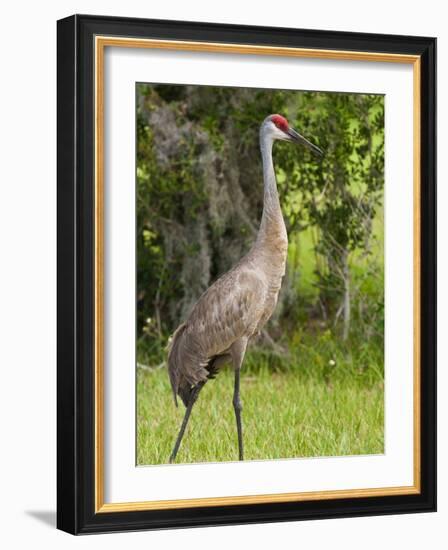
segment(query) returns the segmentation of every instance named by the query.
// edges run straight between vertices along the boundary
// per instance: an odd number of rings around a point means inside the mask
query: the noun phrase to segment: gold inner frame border
[[[94,344],[94,403],[95,417],[94,425],[95,451],[94,484],[95,488],[94,505],[95,513],[120,512],[266,503],[293,502],[417,494],[421,493],[421,426],[420,422],[421,396],[420,376],[421,362],[420,321],[421,309],[420,300],[421,256],[420,213],[421,175],[421,133],[420,129],[421,111],[421,56],[390,53],[316,49],[189,41],[129,38],[110,36],[96,36],[94,41],[95,81],[94,99],[95,159],[94,189],[95,199],[94,245],[95,255],[94,299],[95,303],[94,320],[95,333]],[[414,201],[413,222],[413,249],[414,253],[413,274],[413,333],[414,337],[413,362],[413,440],[413,456],[414,466],[413,485],[407,486],[269,494],[149,501],[104,503],[104,53],[106,47],[137,48],[219,53],[244,54],[375,62],[404,63],[413,65],[413,197]]]

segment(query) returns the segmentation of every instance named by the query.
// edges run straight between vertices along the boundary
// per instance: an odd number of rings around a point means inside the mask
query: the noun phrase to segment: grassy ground
[[[346,370],[345,374],[322,377],[322,370],[317,367],[315,375],[300,368],[277,372],[262,366],[254,373],[249,361],[249,372],[242,372],[241,393],[243,404],[243,422],[246,459],[271,459],[282,458],[375,454],[384,452],[384,418],[382,377],[374,368],[369,379],[361,373],[355,374]],[[215,380],[209,381],[203,389],[194,409],[177,460],[183,463],[238,460],[236,428],[232,404],[233,374],[229,369],[224,369]],[[167,463],[185,410],[182,404],[175,408],[165,368],[153,371],[138,370],[137,431],[137,461],[138,465]]]

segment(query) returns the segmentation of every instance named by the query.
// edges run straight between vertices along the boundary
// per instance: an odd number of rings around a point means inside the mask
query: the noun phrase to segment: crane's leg
[[[243,438],[242,433],[242,422],[241,417],[242,405],[240,399],[240,367],[235,372],[234,394],[233,399],[233,404],[235,413],[237,428],[238,439],[239,455],[239,459],[240,461],[244,460]]]
[[[235,372],[233,403],[235,414],[238,438],[239,460],[244,460],[243,436],[242,431],[242,420],[241,418],[242,406],[240,398],[240,372],[247,345],[247,338],[243,338],[234,343],[230,351]]]
[[[200,391],[203,386],[206,382],[201,382],[192,388],[190,396],[186,410],[181,427],[172,452],[169,461],[170,463],[174,462],[187,426],[188,422],[193,406],[196,401]]]

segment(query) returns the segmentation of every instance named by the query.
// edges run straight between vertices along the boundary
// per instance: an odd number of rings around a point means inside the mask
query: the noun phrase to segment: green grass
[[[305,457],[375,454],[384,453],[384,393],[381,368],[355,368],[350,363],[338,364],[331,372],[322,367],[310,365],[278,371],[263,365],[256,369],[251,366],[256,358],[252,356],[247,370],[242,370],[241,393],[243,405],[243,427],[246,459],[251,460]],[[233,373],[227,368],[205,385],[195,406],[177,460],[182,463],[232,461],[237,460],[238,454],[236,428],[232,403]],[[164,368],[155,371],[137,370],[137,464],[142,465],[167,463],[185,410],[182,404],[175,408],[167,373]]]

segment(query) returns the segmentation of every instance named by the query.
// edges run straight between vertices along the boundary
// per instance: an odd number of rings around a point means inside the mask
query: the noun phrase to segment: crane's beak
[[[313,144],[292,128],[289,128],[286,132],[289,138],[289,140],[298,143],[305,145],[308,148],[314,153],[320,155],[318,156],[323,156],[323,151],[319,148]]]

